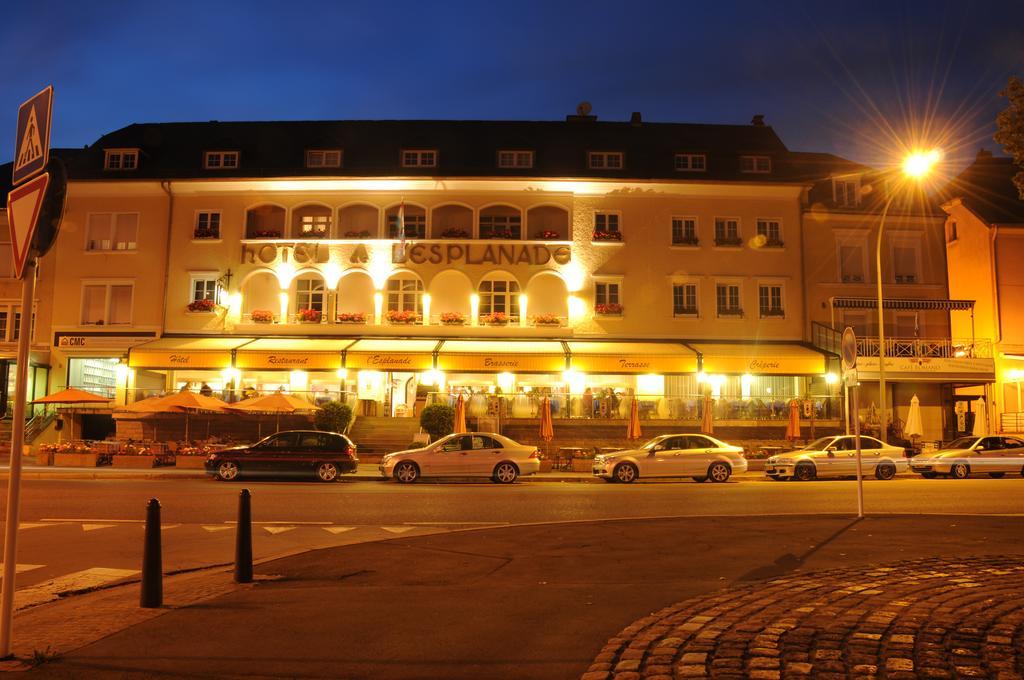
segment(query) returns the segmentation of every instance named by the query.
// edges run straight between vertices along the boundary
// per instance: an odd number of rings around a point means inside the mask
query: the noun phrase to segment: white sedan
[[[448,435],[422,448],[400,451],[386,455],[382,458],[379,468],[381,476],[385,478],[394,478],[401,483],[412,483],[423,477],[486,477],[497,483],[510,484],[520,476],[536,474],[540,467],[540,454],[536,446],[520,444],[502,435],[493,433],[466,433]]]
[[[611,482],[630,483],[641,477],[691,477],[699,483],[710,479],[714,482],[726,482],[733,473],[741,473],[747,471],[747,463],[741,447],[733,446],[709,436],[700,434],[674,434],[656,437],[637,449],[623,450],[595,457],[592,471],[594,475]]]
[[[765,469],[766,476],[775,480],[795,479],[805,481],[826,477],[848,477],[857,475],[856,452],[856,437],[851,435],[821,437],[800,449],[767,458]],[[899,472],[905,472],[909,469],[903,447],[890,446],[875,438],[861,435],[861,471],[863,475],[874,475],[877,479],[886,480],[891,479]]]

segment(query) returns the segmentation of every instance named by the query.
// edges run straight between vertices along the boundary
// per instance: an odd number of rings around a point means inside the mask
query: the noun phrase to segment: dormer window
[[[206,151],[204,154],[204,168],[216,170],[227,169],[235,169],[239,167],[239,151]]]
[[[602,151],[588,152],[588,167],[591,169],[610,169],[615,170],[624,168],[624,155],[622,152]]]
[[[676,171],[702,172],[706,170],[706,154],[679,153],[674,156],[674,166]]]
[[[834,201],[837,206],[848,207],[855,207],[859,205],[860,199],[860,182],[858,177],[846,177],[844,178],[833,178],[833,187]]]
[[[500,150],[498,153],[498,167],[510,169],[528,169],[533,167],[534,163],[534,152],[527,150]]]
[[[134,170],[138,168],[139,150],[132,148],[126,149],[105,149],[105,156],[104,169],[117,171],[128,170]]]
[[[771,159],[769,156],[753,155],[745,155],[740,157],[740,168],[742,173],[761,173],[765,174],[771,172]]]
[[[437,150],[432,149],[428,150],[403,149],[401,157],[402,167],[409,168],[432,168],[437,166]]]
[[[326,149],[322,150],[306,150],[306,168],[340,168],[342,161],[342,151],[339,149]]]

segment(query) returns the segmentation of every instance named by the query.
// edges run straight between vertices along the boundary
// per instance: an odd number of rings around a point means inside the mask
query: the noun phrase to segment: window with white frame
[[[493,212],[482,212],[479,217],[479,239],[520,239],[522,234],[522,218],[520,214]]]
[[[132,318],[133,290],[133,283],[97,283],[83,283],[82,290],[81,325],[130,325]]]
[[[21,323],[20,305],[13,303],[6,303],[0,302],[0,342],[13,342],[17,341],[20,335],[20,321]],[[36,321],[35,314],[33,314],[31,329],[31,337],[35,339]]]
[[[220,239],[221,212],[217,211],[200,211],[196,213],[196,222],[193,239]]]
[[[736,283],[718,283],[716,286],[716,302],[717,314],[720,316],[742,316],[743,312],[741,302],[741,292],[740,285]]]
[[[674,157],[674,166],[676,171],[706,171],[706,154],[678,153]]]
[[[677,317],[695,317],[699,315],[698,300],[698,283],[684,282],[682,283],[673,283],[673,315]]]
[[[417,149],[403,149],[401,155],[402,167],[411,168],[428,168],[437,166],[437,150],[431,149],[415,150]]]
[[[405,237],[413,239],[426,239],[426,214],[411,214],[407,209],[402,218],[402,222],[404,227]],[[402,238],[399,232],[398,219],[397,213],[387,215],[388,231],[388,238],[395,239]]]
[[[624,155],[622,152],[602,151],[593,151],[588,153],[588,167],[591,169],[622,169],[624,166]]]
[[[746,173],[771,173],[771,159],[769,156],[757,155],[744,155],[740,157],[740,164],[741,172]]]
[[[320,238],[328,236],[330,232],[332,221],[332,216],[329,212],[325,214],[304,214],[300,216],[299,227],[300,231],[299,238]]]
[[[764,238],[764,247],[783,247],[783,243],[781,229],[781,221],[773,219],[763,219],[759,218],[757,221],[757,234]]]
[[[672,217],[672,245],[683,245],[694,246],[698,245],[697,226],[697,219],[694,217]]]
[[[204,154],[204,168],[217,170],[222,169],[234,169],[239,167],[239,151],[206,151]]]
[[[138,169],[139,149],[106,149],[105,154],[104,169],[109,170],[121,170],[125,171]]]
[[[341,167],[342,161],[342,151],[339,149],[312,149],[306,151],[306,168],[337,168]]]
[[[481,281],[479,291],[479,311],[480,315],[501,313],[513,317],[519,317],[519,300],[520,288],[517,281],[506,279],[492,279]]]
[[[6,307],[0,307],[0,341],[8,342],[9,320],[9,309]]]
[[[196,302],[204,300],[209,300],[217,303],[220,290],[220,286],[217,275],[212,272],[207,273],[195,274],[191,275],[190,298],[190,302]]]
[[[742,242],[739,231],[739,221],[734,218],[720,218],[715,218],[715,245],[720,246],[741,246]]]
[[[620,234],[620,216],[618,213],[598,212],[594,216],[594,230],[595,234]]]
[[[10,331],[10,341],[16,341],[20,338],[21,320],[20,305],[11,307],[13,318]],[[35,340],[36,320],[36,316],[34,312],[30,322],[30,339]]]
[[[134,251],[137,247],[139,213],[90,213],[87,218],[86,239],[86,250],[93,251]]]
[[[866,283],[866,245],[862,237],[855,239],[841,239],[837,241],[837,250],[840,280],[843,283]]]
[[[758,288],[758,293],[759,313],[761,318],[784,317],[783,292],[783,287],[779,284],[761,284]]]
[[[534,152],[530,150],[500,150],[498,153],[498,168],[528,169],[534,167]]]
[[[895,284],[908,284],[921,283],[918,269],[918,250],[913,243],[902,242],[893,244],[892,251],[893,272]]]
[[[594,283],[595,297],[595,312],[600,315],[620,315],[623,310],[620,293],[620,283],[616,281],[599,281]]]
[[[834,201],[838,207],[855,207],[859,205],[860,199],[860,183],[859,178],[834,178],[833,183]]]
[[[295,300],[296,312],[306,309],[317,310],[315,311],[324,312],[324,306],[325,288],[323,279],[315,277],[296,279],[296,287]]]
[[[387,311],[405,311],[422,313],[423,284],[418,278],[407,275],[398,275],[388,280],[386,288],[387,296]]]

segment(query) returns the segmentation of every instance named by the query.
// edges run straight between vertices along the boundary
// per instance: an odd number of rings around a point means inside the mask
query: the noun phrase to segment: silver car
[[[699,483],[709,479],[714,482],[726,482],[733,473],[744,473],[747,469],[747,462],[743,455],[743,447],[733,446],[704,434],[673,434],[656,437],[639,448],[619,451],[595,457],[592,470],[593,474],[610,482],[630,483],[639,478],[670,477],[691,477]]]
[[[765,473],[768,478],[776,480],[794,479],[804,481],[828,477],[848,477],[857,475],[856,454],[856,437],[852,435],[839,435],[820,438],[800,449],[770,457],[766,460]],[[904,448],[888,445],[875,438],[861,435],[861,449],[862,455],[861,474],[872,475],[881,480],[891,479],[899,472],[906,472],[908,468]]]
[[[466,433],[449,435],[421,448],[395,452],[384,456],[379,466],[380,475],[385,478],[394,478],[401,483],[412,483],[423,477],[480,477],[489,478],[496,483],[509,484],[515,481],[519,476],[536,474],[540,468],[540,455],[536,446],[520,444],[502,435],[494,433]]]
[[[1010,436],[966,436],[955,440],[935,453],[919,456],[910,462],[911,471],[921,474],[925,478],[932,478],[942,475],[958,479],[965,479],[973,473],[986,473],[991,477],[997,478],[1002,477],[1007,473],[1024,475],[1024,439]]]

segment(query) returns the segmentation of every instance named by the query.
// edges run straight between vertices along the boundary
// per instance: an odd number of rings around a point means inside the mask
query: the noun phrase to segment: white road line
[[[293,526],[297,525],[310,526],[316,526],[331,525],[332,523],[328,521],[255,521],[251,524],[258,525],[284,525]],[[233,520],[225,521],[225,524],[237,525],[237,521]]]
[[[412,526],[383,526],[379,528],[389,532],[398,534],[407,532],[417,528]]]
[[[233,527],[229,525],[201,525],[203,529],[209,532],[214,532],[232,529]]]
[[[291,526],[264,526],[263,529],[268,532],[275,535],[289,531],[293,530],[297,527]]]
[[[51,526],[55,526],[55,524],[43,523],[19,523],[19,530],[25,530],[42,527]]]
[[[169,524],[167,525],[161,525],[161,530],[164,530],[176,528],[181,526],[181,524]]]
[[[95,518],[41,518],[39,522],[54,522],[77,523],[144,523],[146,520],[136,519],[117,519]]]
[[[118,525],[112,524],[91,524],[83,523],[82,526],[83,531],[91,531],[109,528],[113,528]]]
[[[335,527],[320,527],[324,530],[331,533],[336,535],[342,533],[354,530],[357,527]]]
[[[440,522],[437,521],[433,522],[405,522],[402,524],[413,526],[434,526],[457,525],[507,525],[511,523],[507,522],[477,521],[448,521]]]
[[[16,566],[16,573],[20,573],[37,569],[42,567],[46,565],[27,564],[23,564],[19,563]],[[0,568],[1,570],[4,564],[0,561]]]

